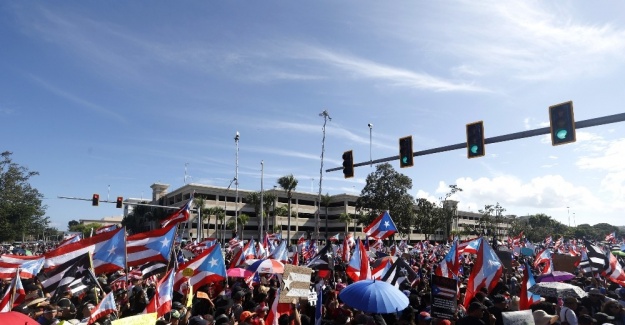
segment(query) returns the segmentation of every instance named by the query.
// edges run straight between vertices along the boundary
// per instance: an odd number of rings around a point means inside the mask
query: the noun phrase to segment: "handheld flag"
[[[91,313],[91,315],[88,320],[87,325],[92,324],[96,322],[100,318],[113,313],[117,312],[117,309],[113,294],[113,292],[109,292],[103,299],[95,308]]]
[[[163,220],[161,222],[161,227],[164,228],[172,224],[174,225],[188,220],[190,215],[190,206],[193,201],[193,196],[191,196],[187,203],[178,210],[171,214]]]
[[[479,246],[476,263],[474,265],[470,275],[466,290],[464,304],[467,309],[471,301],[477,292],[486,287],[490,293],[497,284],[500,277],[503,271],[503,266],[495,252],[484,238],[480,238]]]
[[[385,211],[385,212],[381,214],[368,226],[363,230],[367,237],[371,237],[375,239],[384,239],[388,237],[397,232],[397,228],[395,224],[391,218],[389,211]]]
[[[127,260],[128,266],[135,267],[139,266],[148,262],[157,261],[161,261],[168,262],[176,233],[176,225],[173,224],[168,227],[132,235],[127,238]]]
[[[530,288],[536,283],[529,264],[525,262],[525,267],[523,270],[523,278],[520,293],[519,310],[525,310],[530,309],[531,305],[540,301],[540,295],[534,294],[531,292],[529,292],[529,287]]]

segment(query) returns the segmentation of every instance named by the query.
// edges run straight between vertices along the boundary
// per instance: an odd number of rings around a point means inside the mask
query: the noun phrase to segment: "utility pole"
[[[262,246],[263,240],[263,236],[262,238],[263,233],[264,213],[264,202],[263,197],[264,191],[263,187],[264,169],[264,161],[261,160],[261,180],[260,201],[260,210],[259,231],[259,242]]]
[[[320,239],[319,238],[320,213],[322,189],[323,163],[324,163],[325,139],[326,134],[325,132],[327,121],[331,119],[327,110],[325,110],[318,115],[324,118],[324,122],[322,130],[323,132],[322,144],[321,161],[320,173],[319,184],[319,189],[317,202],[318,206],[316,211],[315,224],[315,230],[316,240]],[[326,237],[326,242],[328,239]]]
[[[238,167],[239,145],[240,134],[237,130],[236,133],[234,140],[235,140],[236,150],[235,172],[235,179],[234,177],[235,183],[235,234],[238,235],[238,184],[239,186],[238,177]],[[240,238],[241,242],[244,238]]]

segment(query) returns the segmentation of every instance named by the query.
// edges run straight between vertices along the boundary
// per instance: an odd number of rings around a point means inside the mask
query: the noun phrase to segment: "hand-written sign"
[[[296,266],[288,264],[285,264],[279,300],[279,303],[291,303],[294,298],[298,299],[302,298],[307,299],[310,294],[311,276],[313,269],[301,266]]]
[[[533,315],[531,310],[522,310],[524,311],[503,312],[502,315],[504,325],[535,325]]]
[[[453,319],[456,311],[457,303],[456,304],[457,296],[457,280],[455,279],[433,275],[431,281],[431,286],[432,316],[443,319]]]

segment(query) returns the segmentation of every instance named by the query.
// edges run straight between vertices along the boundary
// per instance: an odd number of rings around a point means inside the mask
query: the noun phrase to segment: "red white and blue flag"
[[[156,287],[156,291],[154,295],[148,304],[146,308],[146,313],[152,313],[156,312],[158,317],[162,317],[166,313],[170,311],[172,307],[173,294],[174,280],[174,270],[172,269],[159,281]]]
[[[487,240],[480,238],[479,249],[478,248],[477,258],[470,275],[465,294],[464,306],[468,307],[475,294],[485,287],[486,287],[490,293],[496,286],[503,271],[503,266],[499,258],[489,245]]]
[[[389,211],[385,211],[385,212],[381,214],[368,226],[363,230],[367,237],[371,237],[375,239],[384,239],[392,235],[397,232],[397,228],[395,224],[391,218]]]
[[[176,233],[176,224],[172,224],[165,228],[158,229],[133,235],[127,238],[127,264],[131,267],[136,267],[149,262],[158,261],[168,262]]]
[[[183,276],[183,272],[185,269],[189,269],[193,270],[193,275],[188,278],[189,284],[196,289],[211,282],[221,281],[226,279],[226,268],[220,244],[218,243],[194,258],[185,264],[180,265],[179,270],[175,275],[175,279],[174,288],[180,288],[187,278]]]
[[[113,291],[107,294],[91,313],[91,315],[88,320],[87,325],[92,324],[100,318],[113,313],[117,312],[116,304],[114,298]]]
[[[457,248],[460,255],[461,254],[466,253],[473,254],[477,254],[481,238],[476,238],[469,240],[465,241],[462,243],[458,244]]]
[[[542,274],[546,274],[551,273],[552,269],[551,266],[552,254],[550,248],[546,248],[538,254],[534,262],[534,268],[538,268],[540,264],[544,264],[544,267],[542,271]]]
[[[457,278],[460,264],[459,259],[459,253],[457,248],[458,244],[457,245],[457,240],[454,240],[450,249],[443,259],[439,264],[437,269],[435,271],[436,275],[448,278]]]
[[[286,246],[286,241],[281,241],[279,245],[272,251],[268,258],[269,258],[277,260],[284,262],[288,262],[288,258]]]
[[[618,261],[616,257],[609,251],[607,253],[607,267],[603,272],[602,270],[602,275],[606,277],[610,281],[614,283],[618,284],[625,287],[625,273],[621,265]]]
[[[63,239],[63,241],[57,246],[60,247],[65,246],[65,245],[77,242],[81,240],[82,239],[82,235],[80,234],[76,234]]]
[[[607,235],[606,234],[605,241],[612,243],[612,242],[616,242],[616,234],[617,233],[613,232]]]
[[[371,269],[369,263],[369,259],[367,254],[361,241],[358,239],[354,252],[347,267],[346,274],[354,281],[364,280],[367,279],[371,279]]]
[[[168,217],[161,221],[161,227],[165,228],[166,227],[171,224],[177,224],[181,222],[184,222],[188,220],[190,215],[190,206],[193,201],[193,197],[190,197],[190,198],[186,204],[178,210],[168,216]]]
[[[0,279],[9,279],[14,277],[19,268],[19,276],[22,278],[29,279],[37,275],[42,268],[44,263],[44,258],[40,256],[35,256],[35,259],[26,259],[12,258],[9,256],[19,256],[17,255],[4,255],[0,257]]]
[[[525,266],[523,270],[523,277],[520,294],[519,309],[524,310],[530,309],[530,306],[535,303],[539,302],[541,298],[540,295],[534,294],[528,290],[536,283],[532,272],[529,264],[525,263]]]
[[[95,274],[109,273],[112,272],[125,269],[126,261],[126,237],[124,227],[122,230],[116,232],[114,236],[102,244],[100,248],[94,252],[93,259],[93,266]]]
[[[19,305],[24,302],[26,294],[25,290],[22,283],[21,279],[17,272],[14,272],[12,280],[10,284],[6,289],[3,296],[0,301],[0,313],[5,312],[9,312],[15,307]]]
[[[105,226],[99,227],[99,228],[95,230],[95,234],[99,234],[107,232],[112,231],[118,228],[118,225],[114,224],[112,225]]]
[[[381,262],[380,262],[378,266],[372,270],[372,277],[373,279],[378,280],[382,279],[391,268],[392,266],[392,260],[390,259],[385,259]]]
[[[119,229],[112,231],[96,235],[55,249],[44,254],[45,260],[43,268],[46,271],[50,270],[57,266],[69,261],[82,255],[87,252],[93,254],[97,251],[99,251],[106,246],[108,241],[123,231],[124,227]],[[100,262],[94,258],[93,262],[96,264]],[[100,270],[97,269],[94,271],[98,272]]]

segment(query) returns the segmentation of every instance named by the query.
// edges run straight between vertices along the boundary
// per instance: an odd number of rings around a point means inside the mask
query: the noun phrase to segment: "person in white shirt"
[[[559,314],[560,318],[560,321],[563,325],[565,321],[566,322],[571,325],[578,325],[578,321],[575,312],[578,303],[576,298],[572,297],[568,297],[564,299],[564,305],[561,309]]]

